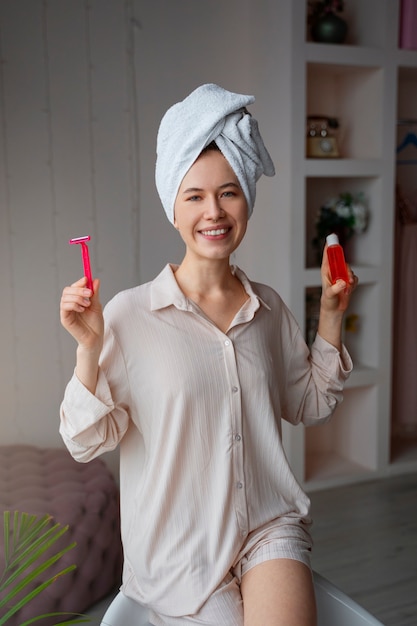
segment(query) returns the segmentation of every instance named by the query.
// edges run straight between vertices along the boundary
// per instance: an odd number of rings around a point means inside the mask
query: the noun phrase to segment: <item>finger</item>
[[[350,266],[348,266],[349,283],[350,291],[353,291],[356,287],[359,281],[358,277],[356,275]]]
[[[97,279],[97,278],[93,280],[93,290],[92,294],[91,294],[94,299],[97,300],[99,299],[100,281],[100,279]]]
[[[63,292],[61,298],[61,303],[66,303],[77,302],[80,304],[90,305],[91,301],[91,290],[81,288],[76,290],[72,288],[66,288]]]
[[[75,282],[70,285],[72,287],[85,287],[87,283],[87,279],[84,275],[83,277],[79,279]]]
[[[87,308],[91,306],[91,290],[84,288],[80,288],[68,287],[63,290],[61,298],[60,305],[60,309],[63,311],[72,311],[80,313],[83,312]]]
[[[72,304],[66,304],[62,306],[61,307],[60,312],[61,310],[61,318],[64,319],[69,318],[72,313],[83,314],[88,307],[74,303],[70,303]]]
[[[322,262],[322,268],[327,271],[329,266],[328,260],[327,249],[328,248],[327,243],[326,243],[323,249]]]
[[[337,296],[342,293],[347,292],[346,291],[348,287],[347,283],[343,280],[342,279],[338,279],[334,284],[330,283],[329,287],[329,291],[333,296]]]

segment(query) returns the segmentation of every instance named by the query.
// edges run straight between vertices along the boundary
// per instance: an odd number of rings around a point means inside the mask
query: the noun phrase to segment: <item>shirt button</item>
[[[240,434],[236,434],[235,436],[235,440],[237,441],[241,441],[241,437],[242,438]]]
[[[237,386],[234,386],[233,385],[232,390],[234,393],[238,392],[239,388]]]
[[[230,344],[230,342],[227,338],[224,343],[226,345],[224,346],[229,346]]]
[[[242,489],[243,487],[243,483],[239,481],[238,483],[237,481],[237,485],[236,485],[238,489]]]

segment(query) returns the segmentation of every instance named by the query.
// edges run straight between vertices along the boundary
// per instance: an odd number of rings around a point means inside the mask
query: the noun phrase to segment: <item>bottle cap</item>
[[[334,233],[331,234],[326,237],[326,239],[327,245],[330,246],[339,244],[339,240],[338,236]]]

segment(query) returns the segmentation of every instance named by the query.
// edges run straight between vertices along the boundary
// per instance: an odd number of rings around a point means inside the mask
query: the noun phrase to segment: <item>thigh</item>
[[[268,626],[317,626],[314,588],[311,571],[304,563],[293,559],[280,558],[262,562],[248,570],[242,577],[241,586],[244,614],[244,626],[257,626],[261,624],[268,624]]]

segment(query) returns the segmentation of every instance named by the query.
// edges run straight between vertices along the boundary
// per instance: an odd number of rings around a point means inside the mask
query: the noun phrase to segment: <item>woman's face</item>
[[[248,209],[246,199],[233,170],[220,151],[210,150],[200,156],[185,175],[178,192],[174,209],[175,214],[174,225],[179,231],[187,247],[187,254],[202,258],[221,259],[228,258],[241,242],[246,231],[248,218]]]

